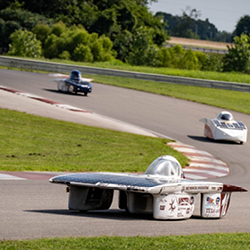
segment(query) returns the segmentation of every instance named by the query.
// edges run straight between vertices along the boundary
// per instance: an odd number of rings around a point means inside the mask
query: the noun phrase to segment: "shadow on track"
[[[132,220],[146,220],[155,221],[153,220],[160,221],[166,221],[170,222],[177,221],[185,221],[189,220],[189,219],[171,220],[160,220],[154,219],[152,214],[131,214],[127,212],[124,210],[116,209],[102,210],[96,211],[98,210],[88,211],[82,212],[64,209],[53,209],[49,210],[24,210],[24,212],[38,213],[51,214],[59,215],[83,217],[102,219],[119,220],[127,220],[125,221]],[[207,219],[200,216],[195,214],[191,216],[190,220],[202,220]]]
[[[202,136],[197,136],[187,135],[188,138],[189,136],[189,138],[194,140],[203,142],[208,143],[220,144],[233,145],[242,145],[237,142],[233,141],[217,140],[213,140],[209,138]]]
[[[71,210],[61,209],[53,209],[49,210],[25,210],[24,212],[38,213],[51,214],[59,215],[72,216],[84,217],[93,218],[112,219],[113,220],[132,220],[136,219],[145,220],[154,220],[152,216],[153,215],[134,214],[130,214],[125,211],[126,210],[114,209],[104,210],[82,211],[74,210],[76,211]]]
[[[81,93],[74,94],[76,93],[65,92],[59,91],[55,89],[42,89],[48,92],[51,92],[56,94],[71,95],[81,97],[88,97],[83,94]]]

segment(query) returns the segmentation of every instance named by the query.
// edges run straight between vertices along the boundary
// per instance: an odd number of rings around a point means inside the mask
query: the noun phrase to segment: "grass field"
[[[155,250],[169,250],[167,249],[176,250],[182,249],[189,250],[195,250],[199,249],[206,250],[246,250],[250,249],[250,233],[237,233],[233,234],[208,234],[202,235],[180,236],[143,237],[139,236],[131,237],[109,237],[105,236],[99,237],[89,237],[65,238],[61,239],[57,238],[49,239],[25,240],[19,241],[0,241],[0,250],[7,250],[14,249],[23,250],[30,250],[28,249],[37,250],[55,249],[74,250],[114,250],[142,250],[146,249]]]
[[[61,60],[54,59],[52,60],[44,60],[46,61],[70,64],[74,65],[95,67],[104,68],[115,69],[119,70],[132,71],[148,73],[159,74],[174,76],[186,77],[202,79],[214,80],[231,82],[246,83],[250,83],[250,78],[248,74],[244,74],[236,72],[226,72],[228,73],[222,72],[205,71],[193,70],[188,70],[169,68],[159,68],[140,66],[133,66],[126,64],[119,62],[121,61],[104,62],[88,63],[84,63]],[[70,72],[62,72],[67,74]],[[81,73],[84,75],[84,72]]]
[[[57,171],[61,172],[68,171],[76,172],[81,171],[101,171],[124,172],[144,172],[148,166],[153,160],[161,155],[167,154],[172,155],[178,159],[184,167],[188,162],[187,158],[170,147],[166,145],[169,140],[132,134],[67,122],[31,115],[24,113],[4,109],[0,109],[0,115],[1,119],[0,128],[0,136],[1,140],[0,147],[0,170],[13,171]]]
[[[199,87],[158,82],[154,82],[135,79],[129,78],[113,77],[109,76],[91,75],[87,75],[95,80],[94,81],[107,84],[128,88],[164,95],[187,100],[195,102],[209,105],[219,107],[244,113],[250,114],[250,93],[246,92],[235,91],[218,89]]]

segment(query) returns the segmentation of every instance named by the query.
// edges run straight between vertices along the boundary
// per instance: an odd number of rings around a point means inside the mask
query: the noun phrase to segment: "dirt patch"
[[[227,49],[227,46],[233,45],[231,43],[215,42],[211,41],[199,40],[195,39],[191,39],[175,37],[170,37],[170,41],[167,42],[170,44],[178,44],[188,46],[194,46],[210,48],[225,49]]]

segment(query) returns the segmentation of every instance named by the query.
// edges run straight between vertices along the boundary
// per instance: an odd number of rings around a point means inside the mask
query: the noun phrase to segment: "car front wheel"
[[[71,85],[69,85],[68,88],[68,92],[72,93],[76,93],[74,91],[74,87]]]

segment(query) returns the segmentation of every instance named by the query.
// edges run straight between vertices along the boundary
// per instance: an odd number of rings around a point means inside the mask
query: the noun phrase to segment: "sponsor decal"
[[[205,206],[205,216],[209,217],[209,216],[213,215],[211,216],[215,216],[217,217],[220,213],[220,204],[221,200],[220,196],[212,195],[214,196],[208,196],[206,197]]]
[[[186,214],[190,214],[191,210],[192,209],[188,208],[186,210]]]
[[[160,205],[160,210],[165,210],[165,205]]]
[[[210,204],[212,205],[216,203],[215,202],[213,198],[209,197],[208,196],[206,201],[208,201],[206,203],[207,205]]]
[[[177,214],[178,219],[179,218],[180,218],[184,217],[183,213],[179,212]]]
[[[206,208],[205,211],[205,215],[208,216],[208,214],[216,214],[220,212],[220,209],[218,208],[209,207],[211,208]]]
[[[216,200],[216,204],[219,205],[220,201],[220,197],[217,197]]]
[[[190,199],[190,205],[193,205],[195,201],[194,196],[191,196]]]
[[[180,206],[184,206],[189,205],[190,201],[189,203],[189,197],[180,197],[178,200],[178,202]]]
[[[209,190],[209,186],[188,186],[187,185],[186,190],[190,191],[195,190]]]
[[[216,205],[216,206],[220,204],[220,197],[216,197],[216,199],[214,199],[211,197],[207,197],[206,204],[206,205],[210,206],[208,205],[214,206],[212,205]]]
[[[190,196],[192,197],[179,197],[178,202],[179,206],[183,206],[192,205],[194,204],[194,196]]]
[[[172,213],[176,208],[175,201],[173,198],[172,201],[169,203],[170,207],[169,209]]]

